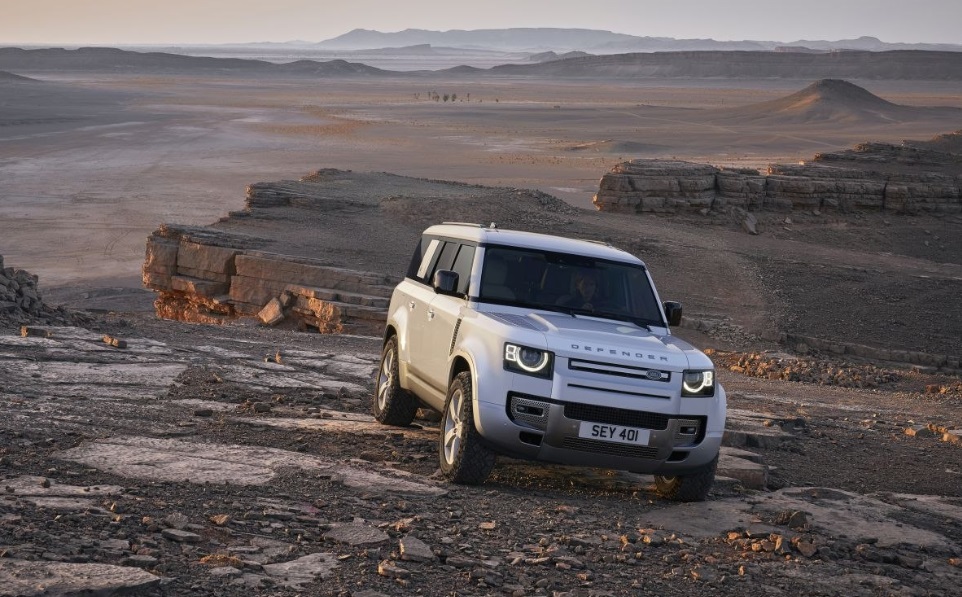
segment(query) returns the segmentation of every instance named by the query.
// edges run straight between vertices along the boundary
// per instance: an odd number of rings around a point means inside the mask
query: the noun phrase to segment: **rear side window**
[[[440,240],[423,237],[416,248],[412,257],[408,270],[407,277],[426,283],[432,263],[436,255],[441,242]]]

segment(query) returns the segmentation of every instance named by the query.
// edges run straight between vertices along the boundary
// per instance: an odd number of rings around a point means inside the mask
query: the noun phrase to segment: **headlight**
[[[504,367],[509,370],[524,374],[548,378],[552,377],[553,353],[543,350],[507,343],[504,349]]]
[[[681,395],[684,397],[709,397],[714,396],[714,370],[708,370],[706,371],[684,371],[682,378],[682,390]]]

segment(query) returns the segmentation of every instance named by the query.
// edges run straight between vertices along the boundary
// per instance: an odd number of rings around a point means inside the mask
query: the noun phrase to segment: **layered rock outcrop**
[[[941,214],[962,212],[962,156],[949,139],[961,133],[953,133],[928,142],[906,142],[901,145],[866,143],[847,151],[817,154],[812,162],[800,164],[772,164],[764,175],[755,170],[717,168],[710,165],[671,160],[639,159],[618,164],[603,176],[593,201],[598,210],[635,213],[712,209],[719,210],[732,206],[749,210],[801,210],[876,211]]]
[[[257,317],[266,324],[275,325],[286,321],[302,329],[313,328],[324,333],[379,334],[382,330],[391,291],[395,281],[382,274],[332,267],[313,259],[273,253],[257,250],[261,243],[255,238],[205,228],[165,225],[148,237],[143,274],[144,285],[159,292],[155,305],[158,316],[175,320],[202,323],[221,323],[240,317]]]

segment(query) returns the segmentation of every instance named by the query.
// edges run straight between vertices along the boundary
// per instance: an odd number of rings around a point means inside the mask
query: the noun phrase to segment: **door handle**
[[[428,316],[428,320],[433,320],[435,316],[435,313],[433,309],[430,309],[427,314]]]
[[[410,310],[414,310],[416,306],[416,302],[415,301],[411,301],[410,300],[409,305]]]

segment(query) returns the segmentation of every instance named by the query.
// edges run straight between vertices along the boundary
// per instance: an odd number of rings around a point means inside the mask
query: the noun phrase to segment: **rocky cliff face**
[[[258,251],[259,239],[204,228],[164,225],[148,238],[143,274],[144,285],[159,292],[155,305],[158,316],[168,319],[200,323],[220,323],[244,316],[256,316],[266,324],[277,325],[285,321],[301,329],[313,328],[325,333],[349,333],[380,334],[393,282],[385,275],[328,266],[314,259]]]
[[[720,210],[731,206],[751,210],[837,210],[843,212],[865,210],[905,213],[927,212],[933,214],[962,213],[962,156],[950,141],[951,134],[929,142],[896,144],[867,143],[843,152],[817,154],[811,163],[792,165],[771,165],[765,174],[750,170],[720,169],[706,164],[661,160],[633,160],[619,164],[603,176],[593,201],[598,210],[635,213],[709,209]]]

